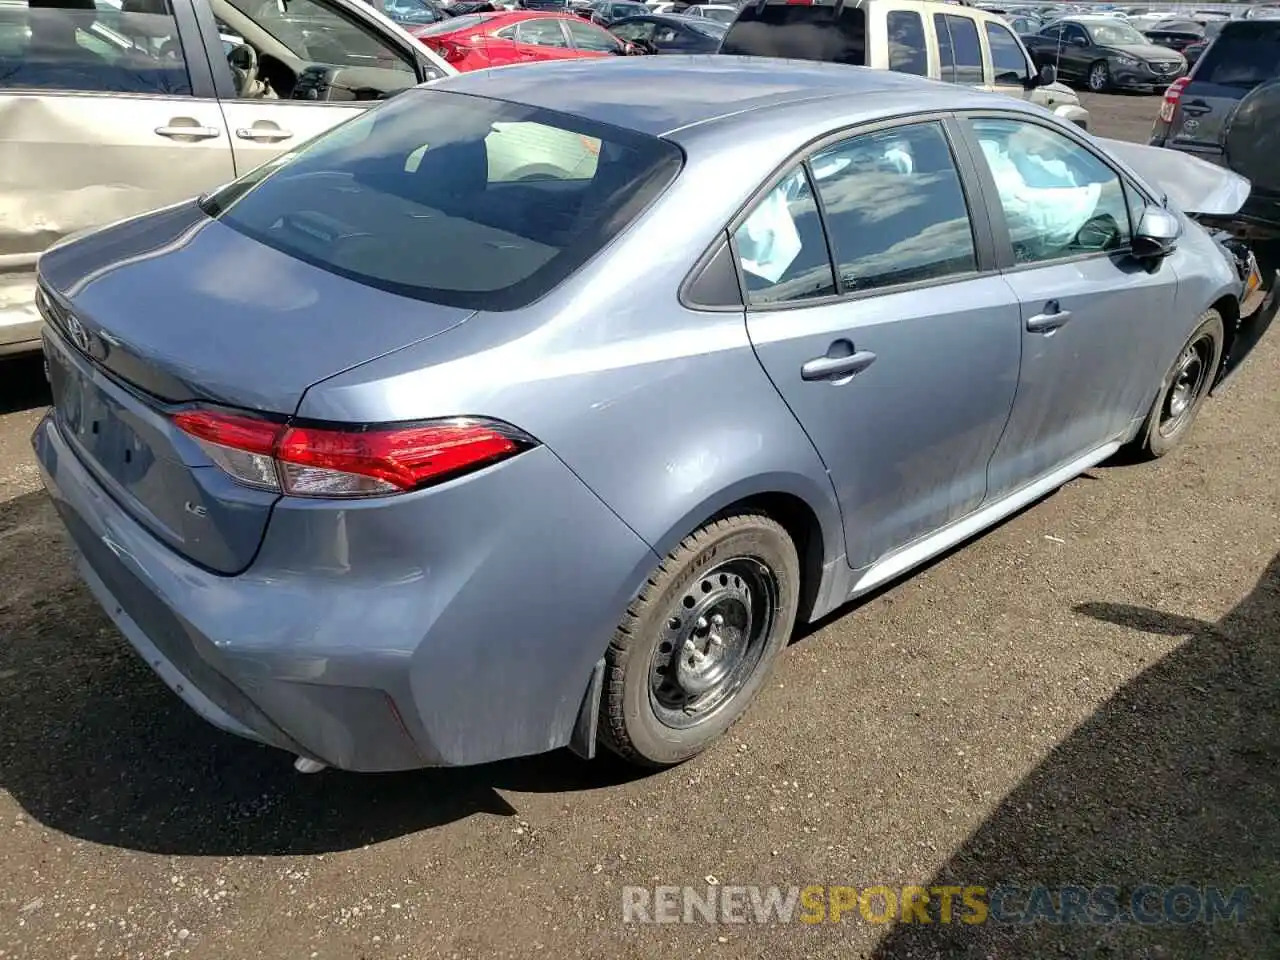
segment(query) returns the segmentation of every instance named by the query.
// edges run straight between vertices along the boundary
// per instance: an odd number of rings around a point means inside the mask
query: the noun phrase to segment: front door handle
[[[1027,332],[1050,334],[1069,322],[1072,316],[1071,311],[1060,310],[1059,303],[1055,300],[1047,302],[1044,312],[1027,318],[1025,325]]]
[[[154,133],[167,138],[174,139],[205,140],[219,137],[222,131],[218,128],[198,125],[194,119],[179,117],[171,120],[168,125],[155,128]]]
[[[293,136],[293,132],[276,126],[260,126],[256,125],[248,128],[237,128],[235,132],[238,138],[258,142],[276,142],[288,139]]]
[[[848,340],[836,341],[826,356],[812,359],[803,364],[801,370],[802,379],[806,381],[838,380],[850,378],[869,367],[876,359],[876,354],[869,351],[857,351]]]

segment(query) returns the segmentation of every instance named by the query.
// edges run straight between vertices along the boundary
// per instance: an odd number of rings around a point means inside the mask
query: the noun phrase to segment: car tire
[[[1099,60],[1091,64],[1086,75],[1087,86],[1090,91],[1096,93],[1105,93],[1112,87],[1112,80],[1107,62]]]
[[[1179,351],[1163,380],[1151,409],[1133,445],[1135,451],[1141,458],[1152,459],[1161,457],[1173,450],[1187,435],[1216,378],[1220,368],[1225,337],[1223,319],[1217,310],[1211,309],[1202,314],[1195,330]]]
[[[678,764],[700,753],[735,723],[766,680],[777,657],[789,640],[798,607],[800,572],[796,547],[784,528],[768,516],[751,513],[717,518],[686,538],[659,563],[623,616],[608,647],[598,735],[605,746],[625,759],[642,766],[658,768]]]

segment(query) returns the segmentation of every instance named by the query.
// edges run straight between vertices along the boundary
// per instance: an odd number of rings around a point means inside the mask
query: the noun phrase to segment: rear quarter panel
[[[664,196],[606,251],[548,297],[523,311],[479,316],[430,348],[409,348],[316,385],[304,397],[298,414],[325,419],[376,421],[463,414],[489,415],[516,424],[542,441],[658,553],[666,552],[718,511],[739,499],[769,492],[789,493],[808,504],[824,533],[824,562],[844,556],[840,517],[829,478],[810,441],[761,369],[748,338],[743,311],[693,311],[680,304],[677,289],[696,260],[763,178],[800,140],[785,134],[779,146],[749,140],[716,155],[716,162],[689,165]],[[725,178],[724,170],[743,170],[742,177]]]

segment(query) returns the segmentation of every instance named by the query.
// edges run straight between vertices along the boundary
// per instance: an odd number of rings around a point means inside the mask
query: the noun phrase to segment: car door
[[[564,25],[569,35],[572,46],[581,56],[599,56],[619,54],[623,51],[621,42],[606,30],[589,23],[568,21]]]
[[[734,245],[747,301],[747,328],[761,363],[816,447],[832,477],[841,504],[849,563],[857,570],[974,510],[986,496],[986,468],[1009,414],[1017,384],[1020,344],[1018,307],[1008,287],[992,267],[989,228],[984,212],[972,217],[948,133],[939,119],[891,124],[820,146],[768,188],[733,231]]]
[[[124,0],[123,4],[99,0],[74,6],[29,5],[23,0],[7,4],[0,34],[0,176],[5,204],[0,220],[0,352],[37,339],[40,323],[32,302],[35,261],[50,244],[68,235],[190,197],[232,178],[232,152],[189,0]]]
[[[1169,262],[1152,268],[1130,256],[1133,221],[1147,200],[1093,147],[1053,125],[1031,117],[990,115],[969,117],[964,121],[984,179],[1005,277],[1020,306],[1023,338],[1021,372],[1013,411],[990,467],[990,494],[998,497],[1056,470],[1124,436],[1147,411],[1167,359],[1145,355],[1143,343],[1159,342],[1158,330],[1174,309],[1177,279]]]
[[[361,6],[332,0],[272,0],[265,2],[210,0],[210,8],[197,0],[197,15],[207,17],[212,36],[232,31],[257,52],[259,63],[269,56],[273,62],[270,70],[259,71],[284,89],[246,84],[229,62],[235,55],[219,46],[210,46],[210,58],[230,139],[237,176],[246,173],[271,158],[300,145],[381,100],[412,87],[421,80],[444,76],[448,69],[402,31]]]
[[[1089,65],[1095,58],[1092,39],[1084,27],[1074,23],[1069,23],[1064,26],[1062,34],[1062,44],[1059,55],[1061,63],[1072,77],[1082,78],[1087,75]]]
[[[994,92],[1027,99],[1031,89],[1032,70],[1022,47],[1011,30],[1002,24],[989,20],[984,22],[985,53],[987,62],[988,88]]]
[[[1065,24],[1055,23],[1042,28],[1038,33],[1025,38],[1025,44],[1037,67],[1053,65],[1062,78],[1068,76],[1061,62],[1061,49],[1063,42],[1062,34],[1065,28]]]

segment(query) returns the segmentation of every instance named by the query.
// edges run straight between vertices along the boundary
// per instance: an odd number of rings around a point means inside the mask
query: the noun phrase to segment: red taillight
[[[418,38],[449,63],[457,63],[464,59],[471,52],[468,48],[454,41],[432,38]]]
[[[1184,76],[1174,81],[1167,89],[1160,107],[1159,117],[1162,122],[1171,123],[1174,117],[1177,105],[1184,90],[1190,81],[1189,77]]]
[[[218,410],[203,409],[176,413],[172,419],[179,428],[196,439],[213,462],[239,482],[255,487],[300,496],[325,497],[353,497],[391,494],[420,488],[500,461],[534,445],[534,440],[506,424],[474,418],[460,418],[400,427],[338,428],[289,425]]]

